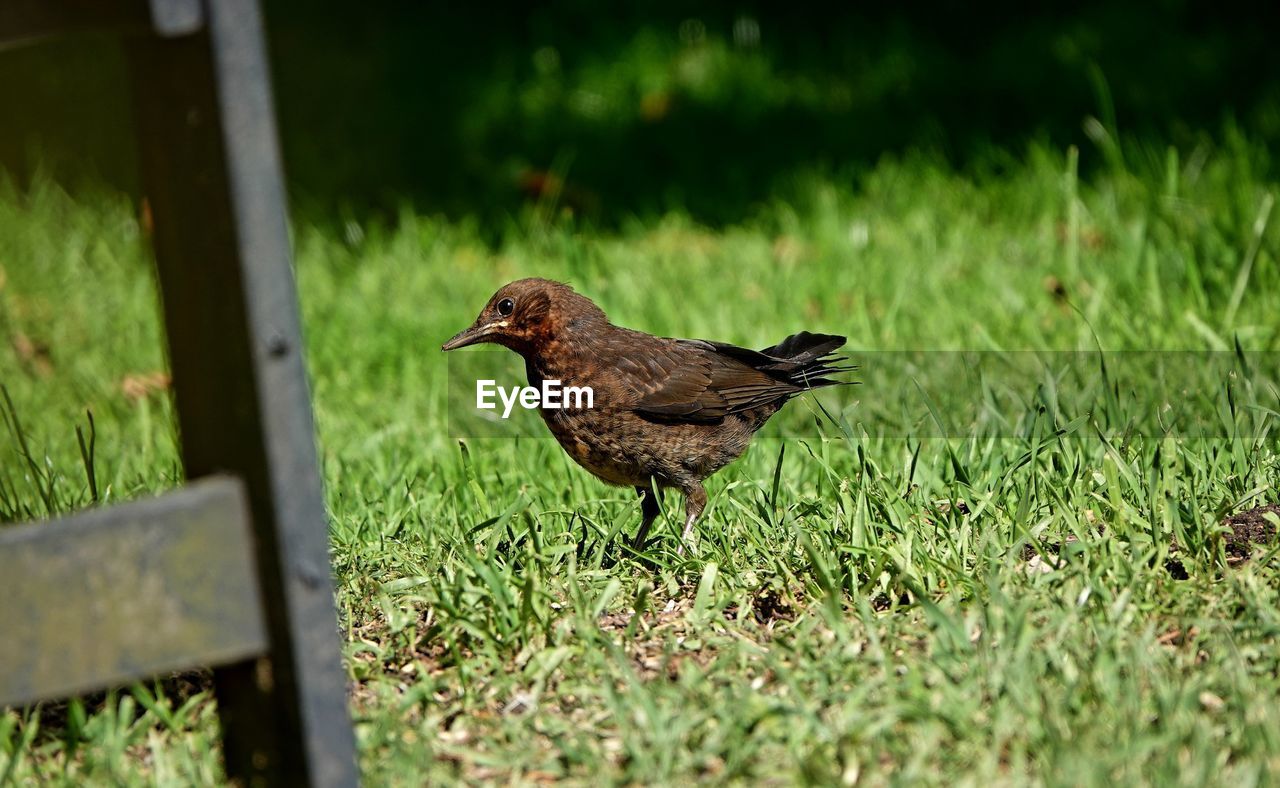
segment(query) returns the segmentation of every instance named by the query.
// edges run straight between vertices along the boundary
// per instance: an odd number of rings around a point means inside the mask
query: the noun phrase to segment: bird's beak
[[[476,324],[460,332],[442,345],[442,351],[449,351],[488,341],[490,336],[507,326],[507,321],[497,321],[485,324]]]

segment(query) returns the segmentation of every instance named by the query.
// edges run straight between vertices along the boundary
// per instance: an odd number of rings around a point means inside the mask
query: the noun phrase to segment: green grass
[[[597,483],[547,440],[456,441],[450,437],[442,340],[467,323],[499,283],[528,274],[570,280],[625,326],[762,347],[799,328],[848,333],[852,351],[923,349],[1014,350],[1277,349],[1280,232],[1270,211],[1278,185],[1264,151],[1230,134],[1195,151],[1117,150],[1103,175],[1078,183],[1069,154],[1035,147],[989,176],[960,176],[926,156],[884,161],[857,183],[807,176],[750,220],[714,232],[677,215],[608,234],[574,226],[545,204],[514,219],[494,246],[473,226],[404,213],[393,226],[295,227],[300,281],[353,714],[367,784],[546,780],[677,783],[686,781],[1251,784],[1273,782],[1280,771],[1280,580],[1273,548],[1228,567],[1218,524],[1222,515],[1277,499],[1276,390],[1252,391],[1247,408],[1261,428],[1200,441],[1133,433],[1106,440],[1085,424],[1066,429],[1028,404],[1023,429],[878,439],[860,431],[860,402],[802,438],[762,440],[709,484],[711,502],[691,552],[675,556],[678,500],[671,496],[647,565],[622,556],[615,535],[633,530],[640,515],[632,494]],[[74,510],[93,502],[76,433],[94,414],[96,497],[110,503],[173,487],[181,475],[166,394],[125,397],[123,379],[164,369],[154,291],[139,229],[126,202],[106,194],[73,199],[43,180],[26,193],[0,193],[0,376],[14,404],[0,438],[0,521]],[[46,719],[23,709],[0,713],[0,774],[22,782],[205,782],[220,774],[212,698],[198,689],[155,694],[151,685],[128,688]],[[1175,540],[1185,580],[1165,568]],[[1118,417],[1143,406],[1119,397]]]

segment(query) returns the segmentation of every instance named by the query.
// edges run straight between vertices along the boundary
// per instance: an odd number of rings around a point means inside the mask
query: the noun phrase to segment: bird
[[[539,413],[558,443],[576,463],[608,484],[632,487],[641,499],[642,522],[629,546],[642,551],[651,526],[661,511],[656,488],[678,489],[684,498],[684,525],[677,553],[681,556],[708,501],[703,481],[743,454],[754,434],[789,400],[806,391],[850,382],[828,377],[857,368],[833,352],[844,345],[847,337],[802,331],[760,351],[708,340],[659,337],[611,324],[602,308],[566,284],[536,277],[509,282],[494,293],[472,324],[441,345],[444,352],[482,343],[498,344],[523,356],[530,387],[542,389],[544,381],[558,381],[562,387],[591,388],[590,407],[539,407]]]

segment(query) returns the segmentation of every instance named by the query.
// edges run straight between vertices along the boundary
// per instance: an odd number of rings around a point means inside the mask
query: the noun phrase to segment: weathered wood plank
[[[83,693],[141,678],[199,666],[234,663],[265,652],[267,643],[252,552],[246,498],[241,483],[229,477],[212,477],[157,498],[84,512],[57,521],[0,527],[0,707]]]

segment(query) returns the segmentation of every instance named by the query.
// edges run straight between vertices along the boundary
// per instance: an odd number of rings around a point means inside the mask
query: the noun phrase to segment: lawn
[[[1196,438],[1115,427],[1157,405],[1118,386],[1106,412],[1028,403],[970,424],[941,399],[926,418],[879,435],[874,405],[891,382],[863,359],[862,382],[824,411],[804,399],[788,405],[790,421],[709,482],[710,503],[691,550],[678,557],[679,499],[671,494],[643,561],[619,547],[640,520],[634,494],[598,483],[545,438],[458,438],[442,341],[466,325],[500,283],[529,274],[570,281],[629,328],[764,347],[799,329],[848,334],[852,359],[890,351],[1205,351],[1267,359],[1280,350],[1280,231],[1273,206],[1280,182],[1265,150],[1229,129],[1189,150],[1117,144],[1103,131],[1088,174],[1077,175],[1077,154],[1037,144],[962,172],[926,155],[887,158],[858,176],[803,175],[740,223],[710,228],[676,213],[597,231],[549,202],[530,207],[497,232],[408,210],[386,220],[326,225],[295,217],[297,267],[328,503],[344,657],[364,779],[369,785],[474,782],[686,783],[694,780],[788,783],[1266,784],[1280,776],[1280,573],[1270,538],[1252,550],[1230,539],[1223,517],[1280,499],[1280,392],[1211,378],[1219,423]],[[22,521],[93,504],[77,433],[93,434],[97,498],[110,503],[170,489],[181,479],[146,240],[128,200],[108,193],[67,193],[41,178],[28,189],[0,188],[0,378],[10,398],[0,436],[0,521]],[[216,714],[200,675],[127,688],[71,705],[0,712],[0,782],[205,784],[220,778]]]

